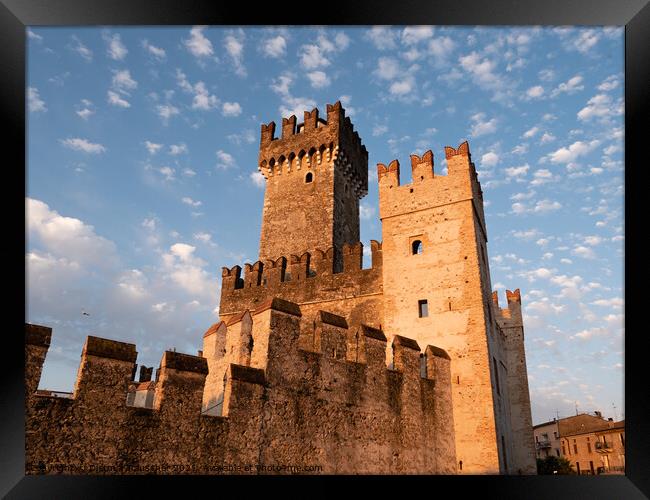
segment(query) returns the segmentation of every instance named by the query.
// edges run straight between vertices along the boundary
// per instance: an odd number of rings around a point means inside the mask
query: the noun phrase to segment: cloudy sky
[[[341,100],[369,152],[369,194],[361,203],[362,242],[382,238],[377,206],[376,163],[398,159],[407,166],[409,154],[433,149],[437,171],[445,173],[444,146],[468,141],[484,192],[492,282],[504,305],[506,289],[521,288],[534,423],[583,411],[601,410],[605,416],[623,417],[623,28],[388,27],[330,28],[185,28],[32,28],[28,30],[27,275],[27,321],[53,327],[53,338],[40,387],[71,392],[85,336],[91,334],[138,344],[138,363],[157,366],[165,348],[194,353],[201,348],[201,334],[217,319],[221,268],[257,259],[264,180],[256,171],[260,124],[318,107]],[[402,182],[410,182],[408,168]]]

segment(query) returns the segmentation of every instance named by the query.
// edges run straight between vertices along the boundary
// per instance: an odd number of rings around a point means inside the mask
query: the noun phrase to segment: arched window
[[[412,243],[412,253],[413,255],[420,254],[423,252],[423,246],[421,240],[414,240]]]
[[[306,174],[305,178],[305,182],[307,183],[311,183],[313,180],[313,174],[310,172]]]

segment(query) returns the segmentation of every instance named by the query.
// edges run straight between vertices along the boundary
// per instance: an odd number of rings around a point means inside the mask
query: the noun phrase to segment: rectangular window
[[[588,462],[590,463],[590,470],[592,475],[596,474],[595,473],[594,468],[593,461]]]
[[[589,454],[590,453],[592,453],[591,444],[592,443],[587,442],[587,446]]]
[[[426,300],[419,300],[418,303],[418,308],[419,316],[420,318],[429,316],[428,315],[428,301]]]
[[[557,439],[558,439],[558,433],[556,432],[554,432],[554,438]]]
[[[562,454],[566,456],[566,451],[565,446],[566,445],[562,444]]]
[[[560,454],[560,450],[559,449],[555,449],[556,453],[556,454],[559,458]]]
[[[577,444],[573,443],[575,444],[573,445],[575,454],[578,454],[578,451]]]
[[[580,469],[580,465],[579,462],[576,462],[577,474],[580,475],[581,473]]]
[[[496,359],[493,356],[493,364],[495,376],[497,394],[500,395],[500,387],[499,380],[498,367]]]

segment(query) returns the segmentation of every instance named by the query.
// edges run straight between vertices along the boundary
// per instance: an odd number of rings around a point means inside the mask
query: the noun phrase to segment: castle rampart
[[[320,312],[313,350],[299,348],[302,317],[298,304],[271,298],[251,314],[253,343],[249,354],[250,366],[227,362],[222,417],[202,414],[202,397],[211,358],[224,353],[203,348],[205,358],[167,351],[161,361],[153,409],[133,407],[126,404],[127,389],[136,358],[135,345],[89,337],[84,347],[75,394],[69,399],[33,395],[27,409],[27,473],[42,473],[109,473],[261,473],[257,470],[217,471],[215,464],[264,465],[320,465],[325,473],[450,473],[455,467],[453,444],[437,430],[449,425],[448,407],[450,402],[449,355],[430,345],[423,354],[413,340],[397,336],[393,342],[394,370],[385,368],[386,339],[381,331],[364,325],[360,330],[364,337],[363,362],[349,360],[348,339],[352,337],[343,318],[324,311]],[[37,371],[40,362],[31,345],[35,325],[26,325],[26,365]],[[204,338],[228,336],[231,327],[221,323]],[[421,356],[427,368],[421,372]],[[58,470],[56,464],[67,464]]]
[[[353,324],[367,323],[379,326],[381,321],[382,265],[382,243],[371,240],[371,268],[362,269],[363,244],[359,242],[351,245],[343,245],[343,271],[334,274],[333,247],[326,251],[318,250],[298,256],[294,255],[252,264],[245,264],[243,278],[240,266],[222,269],[222,281],[220,311],[220,317],[226,320],[248,309],[252,310],[269,298],[279,296],[299,304],[309,318],[317,312],[317,308],[325,308],[345,317]]]

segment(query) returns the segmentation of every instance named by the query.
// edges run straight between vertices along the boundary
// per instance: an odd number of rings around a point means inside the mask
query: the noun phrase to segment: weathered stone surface
[[[155,380],[134,382],[136,346],[92,337],[85,344],[74,395],[60,399],[36,390],[52,331],[36,325],[26,325],[27,473],[73,472],[116,473],[276,474],[281,473],[419,473],[434,474],[535,473],[534,448],[523,337],[520,290],[507,291],[508,309],[499,309],[497,296],[491,290],[483,196],[467,143],[445,149],[448,175],[435,175],[433,151],[411,156],[412,183],[400,184],[400,162],[377,165],[383,242],[371,241],[370,266],[363,267],[363,246],[359,240],[359,201],[367,192],[367,151],[339,103],[327,107],[327,121],[318,118],[318,110],[306,112],[300,125],[295,116],[282,119],[281,138],[275,138],[275,124],[262,125],[258,166],[266,179],[259,261],[222,269],[220,320],[205,332],[199,357],[166,351]],[[260,469],[255,466],[316,465],[322,469]],[[51,469],[55,462],[69,467],[63,471]]]

